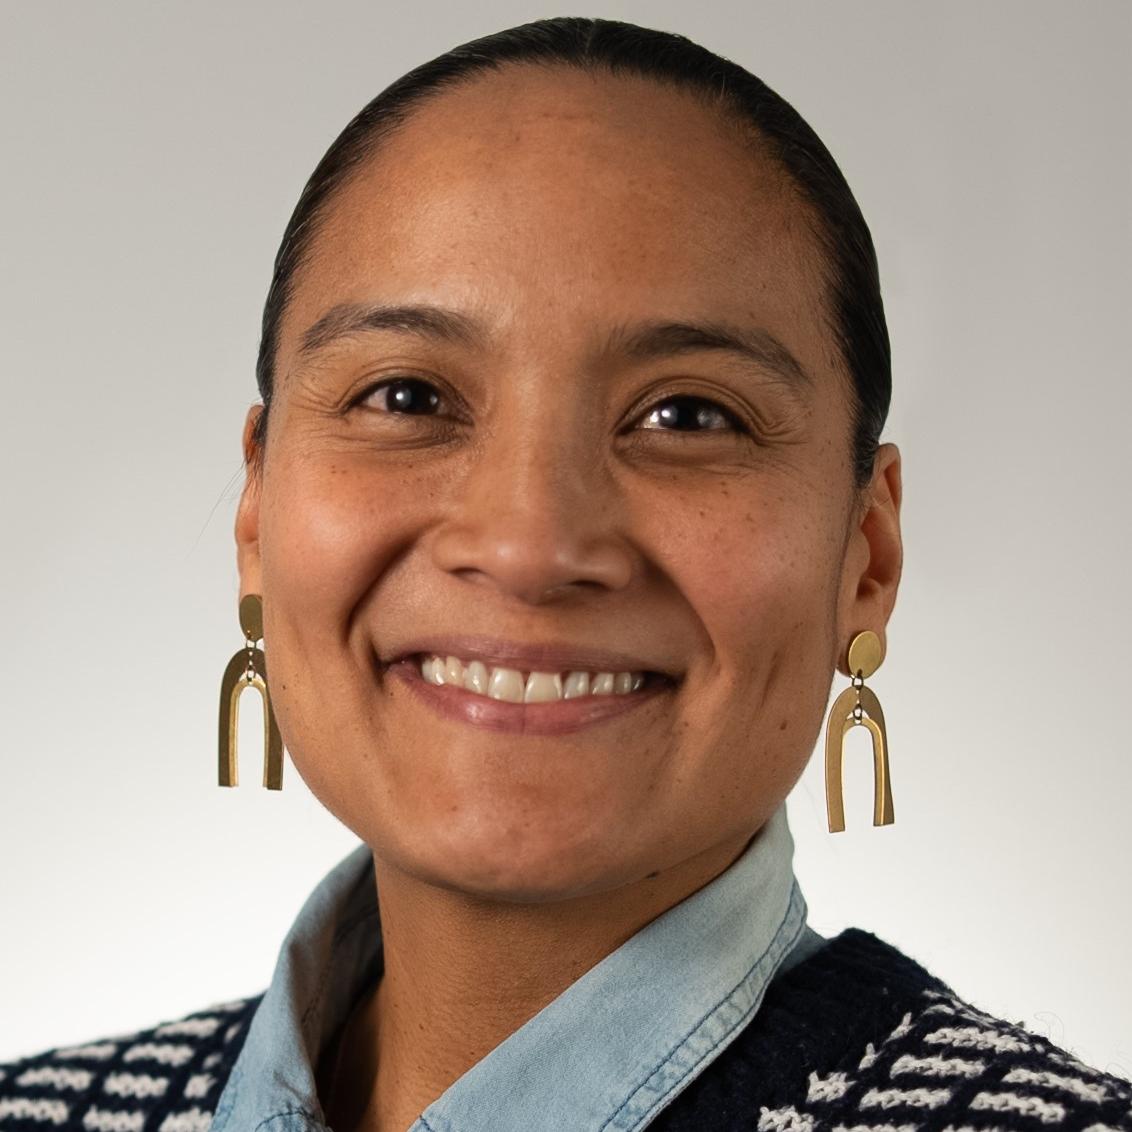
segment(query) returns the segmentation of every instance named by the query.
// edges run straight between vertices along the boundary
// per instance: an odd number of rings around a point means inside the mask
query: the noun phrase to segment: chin
[[[403,836],[397,863],[424,882],[488,900],[516,903],[543,903],[578,897],[614,888],[631,879],[621,855],[622,839],[612,840],[609,833],[616,825],[594,823],[592,817],[574,829],[560,815],[549,821],[530,815],[507,821],[496,811],[482,815],[464,810],[458,820],[443,823],[443,828],[426,824],[414,827],[416,835],[408,844]]]
[[[389,866],[422,883],[494,901],[543,903],[607,891],[628,883],[649,870],[647,863],[634,873],[641,849],[631,830],[655,827],[657,814],[641,804],[640,792],[621,789],[623,785],[582,775],[518,782],[510,776],[482,774],[441,785],[434,767],[425,775],[361,776],[345,791],[340,780],[317,774],[305,780],[327,808]]]

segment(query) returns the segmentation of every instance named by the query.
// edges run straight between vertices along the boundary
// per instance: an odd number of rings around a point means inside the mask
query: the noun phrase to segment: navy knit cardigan
[[[1132,1082],[1087,1066],[1045,1038],[974,1008],[900,950],[864,930],[849,928],[771,983],[760,1009],[727,1049],[651,1121],[649,1132],[910,1132],[920,1129],[944,1132],[1049,1131],[1132,1132]],[[141,1032],[46,1052],[0,1067],[0,1132],[205,1132],[261,996],[219,1005]]]

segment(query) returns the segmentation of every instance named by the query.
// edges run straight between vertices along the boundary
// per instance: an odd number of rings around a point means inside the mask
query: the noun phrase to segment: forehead
[[[656,317],[722,319],[757,325],[784,340],[810,373],[829,363],[816,250],[804,207],[786,176],[762,146],[726,116],[689,95],[646,78],[513,65],[428,97],[338,192],[315,237],[308,260],[296,282],[282,335],[283,354],[327,309],[342,303],[425,302],[469,312],[513,344],[575,341],[636,320]]]

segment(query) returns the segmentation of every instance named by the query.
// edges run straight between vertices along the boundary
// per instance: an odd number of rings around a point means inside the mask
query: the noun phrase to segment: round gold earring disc
[[[848,664],[851,676],[860,672],[862,678],[867,679],[878,669],[883,659],[883,649],[879,636],[871,630],[866,630],[859,633],[853,638],[848,651]]]
[[[263,638],[263,626],[262,603],[259,594],[247,594],[241,599],[239,607],[239,618],[241,626],[248,640],[257,641]]]

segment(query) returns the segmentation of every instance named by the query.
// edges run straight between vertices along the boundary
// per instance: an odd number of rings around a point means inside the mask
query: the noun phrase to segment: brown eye
[[[369,388],[359,400],[358,404],[374,411],[393,414],[420,415],[433,415],[440,402],[440,395],[431,384],[417,378],[396,378],[381,382]]]
[[[689,395],[677,395],[657,403],[642,419],[648,429],[659,431],[727,431],[746,432],[745,428],[736,416],[728,410],[712,401],[701,397]]]

